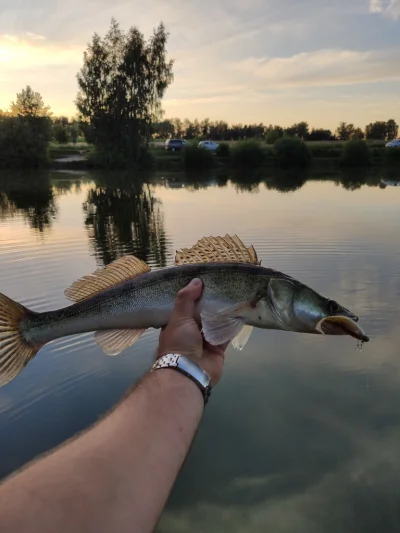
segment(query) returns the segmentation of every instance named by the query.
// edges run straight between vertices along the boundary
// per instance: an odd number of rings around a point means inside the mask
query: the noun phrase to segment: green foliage
[[[266,155],[264,149],[258,142],[254,141],[242,141],[234,145],[231,151],[231,159],[234,166],[240,167],[255,168],[260,167],[264,164],[266,159]]]
[[[398,124],[396,123],[394,119],[389,119],[386,123],[386,136],[387,134],[386,140],[392,140],[396,138],[397,138],[398,134],[399,128]]]
[[[42,96],[37,92],[33,91],[31,87],[28,86],[20,92],[22,93],[17,93],[16,101],[11,103],[10,113],[12,116],[27,117],[46,117],[51,116],[50,107],[45,105]]]
[[[69,132],[67,127],[61,124],[55,124],[53,127],[53,137],[57,143],[62,144],[67,144],[69,141]]]
[[[386,138],[386,122],[382,121],[376,121],[375,123],[371,123],[366,126],[366,138],[368,139],[385,140]]]
[[[84,56],[84,64],[77,77],[80,90],[76,102],[79,112],[88,123],[85,127],[85,139],[96,146],[98,161],[128,165],[139,162],[143,158],[154,130],[153,123],[158,122],[162,114],[161,107],[161,99],[173,78],[172,71],[173,61],[166,60],[166,46],[168,35],[163,24],[159,25],[147,43],[137,27],[132,27],[126,34],[113,19],[109,31],[103,39],[96,33]]]
[[[312,156],[309,147],[304,142],[297,138],[282,138],[275,143],[273,149],[275,164],[278,168],[284,169],[295,168],[306,168],[310,166],[312,162]]]
[[[367,142],[363,140],[358,139],[354,139],[347,142],[344,146],[340,162],[344,166],[355,166],[360,167],[367,166],[371,164],[371,150]]]
[[[301,122],[299,123],[293,124],[293,125],[285,130],[287,136],[292,137],[297,137],[300,139],[304,140],[308,137],[309,131],[309,126],[307,122]]]
[[[76,144],[79,136],[79,127],[77,123],[75,122],[74,121],[70,127],[69,132],[70,139],[73,144]]]
[[[378,121],[371,123],[366,126],[366,138],[369,139],[379,140],[386,141],[391,140],[397,137],[398,131],[398,126],[395,120],[391,119],[386,122],[384,121]]]
[[[266,135],[266,143],[270,145],[273,145],[277,140],[283,136],[283,131],[281,131],[277,129],[272,129],[268,131]]]
[[[400,148],[398,147],[387,147],[384,152],[385,156],[385,162],[391,165],[400,165]]]
[[[51,121],[46,117],[21,117],[0,117],[0,167],[6,168],[11,167],[38,167],[47,163],[48,155],[48,147],[51,136]]]
[[[214,162],[214,158],[211,152],[204,148],[196,146],[187,146],[183,151],[183,163],[186,170],[201,170],[213,167]]]
[[[330,130],[320,129],[315,129],[313,128],[309,134],[307,140],[312,141],[329,141],[334,140],[334,136],[333,136],[331,131]]]
[[[351,139],[354,134],[356,128],[355,128],[353,124],[348,124],[345,122],[341,122],[338,127],[335,133],[336,133],[336,137],[340,140],[347,141]]]
[[[229,144],[225,143],[220,143],[216,151],[216,155],[219,157],[223,157],[226,158],[230,157],[230,154],[231,152]]]

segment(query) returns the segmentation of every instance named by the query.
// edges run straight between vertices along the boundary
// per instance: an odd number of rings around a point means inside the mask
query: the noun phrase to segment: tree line
[[[267,126],[261,123],[255,124],[236,124],[230,125],[224,121],[212,121],[207,118],[200,121],[196,119],[192,121],[188,119],[173,118],[161,120],[153,125],[153,138],[157,139],[178,138],[188,139],[207,138],[218,141],[231,141],[253,139],[265,140],[269,144],[273,144],[277,140],[283,137],[294,137],[309,141],[321,141],[365,139],[388,141],[397,138],[399,128],[394,118],[386,121],[377,121],[366,126],[364,130],[349,123],[341,122],[334,132],[328,129],[311,128],[307,122],[298,122],[287,128],[271,124]]]
[[[147,40],[137,27],[132,27],[126,32],[120,29],[119,25],[113,18],[108,32],[102,37],[95,33],[83,56],[83,65],[77,74],[78,90],[75,102],[78,112],[76,118],[55,117],[39,93],[28,86],[19,93],[7,111],[0,111],[0,166],[12,166],[16,165],[37,166],[47,160],[49,143],[52,139],[60,143],[75,142],[82,136],[93,148],[91,152],[92,162],[101,166],[131,166],[145,162],[151,140],[176,137],[188,139],[209,138],[220,141],[229,140],[260,139],[271,145],[283,137],[296,137],[302,140],[319,141],[361,139],[373,139],[385,141],[398,137],[398,126],[394,120],[378,121],[367,125],[364,129],[344,122],[340,123],[336,130],[310,128],[308,122],[300,122],[285,128],[278,125],[250,124],[229,124],[224,121],[194,120],[175,118],[165,120],[161,102],[166,90],[173,80],[173,59],[168,59],[167,48],[168,34],[162,22]]]

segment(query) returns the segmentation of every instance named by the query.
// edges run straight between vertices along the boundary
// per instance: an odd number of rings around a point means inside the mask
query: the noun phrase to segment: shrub
[[[0,117],[0,167],[37,167],[48,163],[48,149],[51,136],[51,121],[46,117]]]
[[[371,164],[371,150],[369,146],[365,141],[358,139],[354,139],[347,142],[344,147],[342,153],[340,163],[344,166],[359,166],[357,167],[367,166]]]
[[[389,164],[399,164],[400,166],[400,148],[396,147],[388,147],[390,148],[385,148],[385,153],[384,151],[385,157],[385,162]]]
[[[269,130],[266,135],[266,143],[272,145],[280,138],[282,137],[282,133],[279,131],[275,129],[271,129],[273,130]]]
[[[201,147],[193,146],[187,146],[183,151],[183,163],[186,170],[193,170],[204,169],[209,168],[213,166],[214,160],[212,153],[206,149]]]
[[[53,135],[56,142],[60,144],[68,144],[69,140],[69,132],[67,126],[66,126],[62,124],[55,124],[53,128]]]
[[[273,149],[275,160],[275,165],[279,168],[284,169],[295,168],[306,168],[310,166],[312,162],[312,156],[309,147],[304,142],[297,138],[288,138],[290,137],[280,139],[275,143]]]
[[[229,144],[225,143],[220,143],[216,151],[216,155],[219,157],[223,157],[228,158],[230,155],[230,148]]]
[[[122,153],[117,147],[111,150],[102,150],[97,147],[92,146],[86,155],[87,157],[88,166],[94,168],[104,168],[123,169],[127,167],[129,162],[126,157],[126,153]],[[132,162],[129,164],[129,168],[154,168],[156,165],[156,159],[153,153],[148,149],[142,149],[140,154],[136,162]]]
[[[232,149],[231,156],[233,165],[239,167],[243,167],[254,168],[261,167],[265,163],[266,155],[264,150],[258,142],[254,141],[243,141],[236,143]]]

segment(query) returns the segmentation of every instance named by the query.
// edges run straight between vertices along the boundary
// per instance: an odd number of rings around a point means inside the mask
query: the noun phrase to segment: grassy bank
[[[284,138],[271,145],[255,140],[223,142],[215,154],[199,148],[195,142],[186,150],[175,152],[169,152],[164,149],[164,141],[156,141],[151,144],[145,164],[148,168],[167,171],[184,170],[199,170],[207,168],[246,168],[275,167],[285,169],[313,166],[317,168],[334,168],[358,166],[380,167],[387,166],[400,166],[400,149],[387,149],[383,141],[313,141],[303,142],[295,138]],[[59,168],[90,168],[94,164],[87,158],[91,147],[83,142],[76,145],[50,145],[49,156],[53,166]]]
[[[350,166],[362,166],[366,164],[373,167],[379,167],[385,164],[399,164],[400,158],[397,154],[400,150],[385,148],[385,143],[381,141],[359,141],[366,150],[359,150],[350,158],[344,156],[354,144],[352,141],[315,141],[303,142],[293,138],[279,140],[275,145],[269,145],[256,141],[234,141],[222,143],[224,147],[223,155],[217,153],[213,155],[215,168],[223,166],[264,167],[294,168],[300,166],[304,167],[309,165],[338,168],[350,164]],[[184,168],[184,152],[169,152],[164,149],[164,143],[159,141],[152,144],[150,151],[155,161],[155,168],[162,170],[172,170]]]

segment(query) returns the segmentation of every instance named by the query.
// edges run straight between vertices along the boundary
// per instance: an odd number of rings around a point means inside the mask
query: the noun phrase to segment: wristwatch
[[[197,384],[201,391],[204,399],[204,403],[207,404],[211,391],[211,377],[195,363],[185,356],[178,354],[166,354],[158,359],[154,364],[152,368],[152,371],[164,368],[169,368],[174,369],[188,377]]]

